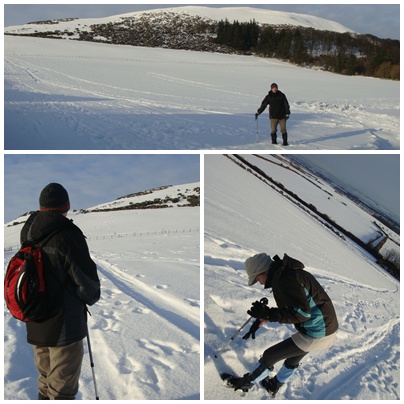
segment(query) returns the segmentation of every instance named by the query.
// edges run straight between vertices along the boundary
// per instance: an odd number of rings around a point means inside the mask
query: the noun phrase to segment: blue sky
[[[72,210],[86,208],[105,202],[111,201],[121,196],[159,186],[170,185],[177,185],[200,181],[200,161],[199,154],[181,154],[131,155],[125,154],[103,155],[79,154],[41,155],[18,155],[10,154],[4,156],[4,221],[8,222],[29,211],[38,209],[39,193],[50,182],[59,182],[68,190]]]
[[[313,15],[338,22],[362,34],[369,33],[382,38],[400,39],[400,4],[394,4],[289,4],[253,5],[248,6]],[[4,26],[17,25],[33,21],[69,17],[85,18],[94,17],[103,17],[140,10],[176,6],[171,4],[156,5],[150,4],[137,5],[121,4],[117,5],[109,4],[86,5],[64,4],[60,5],[54,4],[5,4],[4,9]],[[209,4],[204,6],[216,7],[221,5]],[[232,6],[230,3],[220,6]],[[238,7],[242,4],[234,4]]]

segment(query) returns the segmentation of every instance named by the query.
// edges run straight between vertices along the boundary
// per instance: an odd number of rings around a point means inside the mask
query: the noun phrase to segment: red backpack
[[[30,241],[23,243],[19,251],[11,258],[6,271],[4,283],[4,295],[7,307],[13,317],[24,322],[42,322],[49,318],[49,316],[54,308],[50,303],[45,283],[42,253],[41,249],[50,239],[55,234],[61,230],[57,230],[51,234],[41,243]]]

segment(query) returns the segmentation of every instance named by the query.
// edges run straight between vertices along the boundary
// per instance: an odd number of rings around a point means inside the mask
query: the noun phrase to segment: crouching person
[[[273,261],[269,255],[262,253],[246,259],[245,268],[248,275],[248,285],[251,286],[258,282],[266,289],[272,288],[273,294],[277,307],[270,308],[260,301],[253,302],[251,309],[246,312],[256,319],[250,330],[243,338],[247,340],[251,334],[255,338],[255,332],[266,322],[274,322],[286,324],[294,324],[297,332],[285,340],[265,350],[255,369],[241,377],[226,374],[222,375],[228,386],[247,391],[259,382],[273,397],[278,392],[279,388],[291,378],[299,366],[300,362],[308,353],[329,348],[333,345],[338,327],[338,323],[334,307],[330,298],[313,275],[303,269],[304,265],[299,261],[290,257],[285,254],[282,260],[276,255]],[[275,377],[270,376],[275,364],[280,361],[284,361]]]

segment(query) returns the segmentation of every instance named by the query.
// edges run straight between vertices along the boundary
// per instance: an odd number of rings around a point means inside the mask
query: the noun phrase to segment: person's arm
[[[269,103],[269,100],[267,95],[262,102],[261,105],[257,111],[258,116],[259,115],[265,110]]]
[[[278,302],[282,302],[282,307],[274,307],[270,308],[261,304],[260,302],[253,303],[253,307],[247,312],[253,317],[272,322],[291,324],[303,323],[311,318],[311,308],[303,286],[295,278],[287,277],[287,276],[278,280],[276,296],[275,300]]]
[[[87,244],[83,235],[82,234],[69,238],[68,250],[66,256],[66,263],[69,269],[68,274],[72,279],[76,287],[75,291],[78,298],[82,300],[86,304],[91,306],[99,300],[100,296],[100,282],[98,277],[96,264],[93,261],[90,256]]]
[[[286,114],[288,117],[291,113],[290,110],[290,106],[286,97],[286,95],[284,95],[284,104],[286,112]]]

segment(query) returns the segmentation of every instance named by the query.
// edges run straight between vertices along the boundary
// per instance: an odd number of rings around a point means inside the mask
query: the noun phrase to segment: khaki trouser
[[[271,124],[271,133],[274,134],[277,132],[277,127],[279,123],[280,127],[280,130],[282,134],[285,134],[287,132],[286,127],[286,120],[285,118],[281,119],[275,119],[271,118],[270,120]]]
[[[38,382],[39,383],[38,390],[41,395],[50,399],[74,399],[78,391],[82,360],[83,358],[83,341],[81,340],[62,347],[43,347],[33,346],[34,354],[34,359],[36,367],[39,373]]]

